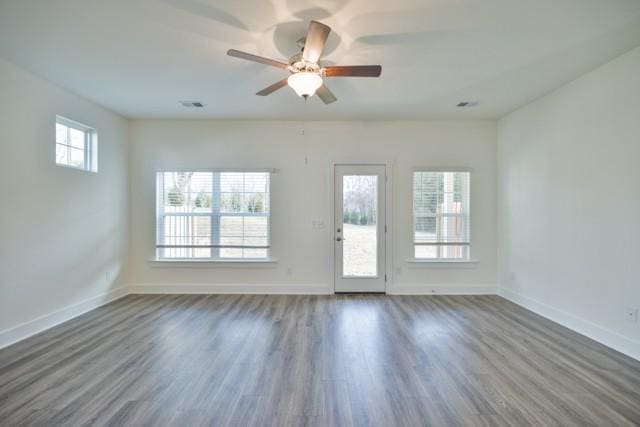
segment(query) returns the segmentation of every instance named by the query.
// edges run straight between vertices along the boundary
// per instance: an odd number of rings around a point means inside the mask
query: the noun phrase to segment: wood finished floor
[[[131,295],[0,351],[0,424],[4,426],[47,425],[301,426],[500,425],[620,426],[640,424],[640,363],[495,296],[344,296]]]

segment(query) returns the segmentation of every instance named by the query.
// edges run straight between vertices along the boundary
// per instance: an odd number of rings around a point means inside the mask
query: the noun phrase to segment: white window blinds
[[[183,171],[179,172],[157,172],[157,225],[156,238],[157,258],[210,258],[214,259],[253,258],[268,258],[270,245],[270,172],[238,172]]]
[[[414,171],[413,203],[414,217],[414,257],[419,258],[453,258],[464,259],[469,257],[470,233],[469,198],[470,172],[463,172]]]

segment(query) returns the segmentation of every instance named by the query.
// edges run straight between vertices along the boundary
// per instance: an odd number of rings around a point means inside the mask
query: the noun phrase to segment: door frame
[[[392,163],[388,161],[332,161],[329,170],[329,192],[328,196],[330,199],[329,207],[330,221],[331,226],[328,231],[328,239],[330,247],[329,269],[331,280],[330,290],[335,294],[336,279],[335,278],[335,244],[334,244],[336,224],[335,217],[335,174],[336,166],[373,166],[371,165],[385,166],[385,205],[384,203],[386,222],[385,249],[385,267],[386,273],[385,290],[385,294],[389,294],[392,288],[393,278],[393,261],[392,244],[393,216],[392,205],[393,195],[392,191],[393,185],[393,174]]]

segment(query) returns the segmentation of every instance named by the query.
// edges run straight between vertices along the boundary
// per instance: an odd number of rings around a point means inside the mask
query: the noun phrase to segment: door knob
[[[339,242],[343,239],[341,237],[337,237],[336,240],[337,241]]]

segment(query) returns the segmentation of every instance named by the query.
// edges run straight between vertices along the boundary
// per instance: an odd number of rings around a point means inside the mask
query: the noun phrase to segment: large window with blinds
[[[470,252],[470,173],[466,171],[415,171],[413,178],[413,203],[414,255],[416,259],[455,259],[460,260],[469,259]]]
[[[161,259],[265,259],[269,257],[270,241],[270,172],[200,171],[166,171],[157,173],[157,207],[156,256]]]

